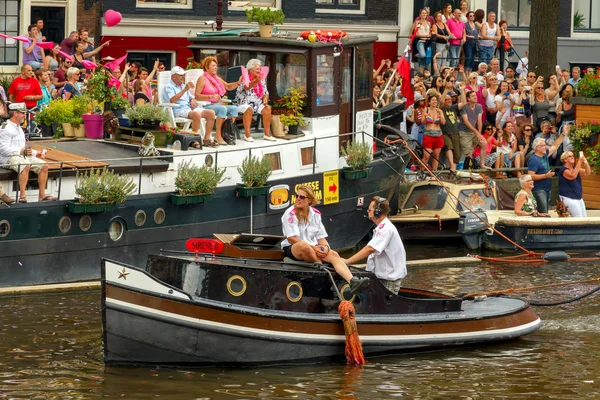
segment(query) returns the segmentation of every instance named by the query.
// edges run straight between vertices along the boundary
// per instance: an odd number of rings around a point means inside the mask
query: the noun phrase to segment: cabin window
[[[306,87],[307,72],[306,59],[303,55],[297,54],[278,54],[276,56],[276,82],[277,96],[280,97],[286,95],[289,88],[293,88]]]
[[[280,152],[275,152],[277,153],[266,153],[265,156],[273,161],[273,171],[275,171],[282,170],[281,157]]]
[[[405,208],[411,208],[418,205],[419,210],[441,210],[444,206],[448,195],[445,189],[436,185],[427,185],[425,186],[418,186],[414,188],[408,199],[405,203]]]
[[[312,147],[306,147],[301,149],[301,165],[303,166],[312,165],[314,162],[315,156],[314,151],[314,147],[310,146]]]
[[[327,13],[334,14],[365,14],[365,10],[366,0],[316,0],[316,8],[315,12],[319,14],[323,14]]]
[[[330,54],[321,54],[316,56],[317,62],[317,68],[316,72],[317,82],[316,105],[319,106],[332,105],[335,103],[334,94],[334,57]]]
[[[362,49],[358,51],[357,67],[357,95],[359,99],[369,99],[371,96],[372,68],[371,66],[372,64],[372,53],[371,49]]]
[[[10,36],[19,36],[20,5],[18,0],[5,0],[0,2],[0,32]],[[13,65],[18,64],[18,50],[21,42],[11,39],[0,38],[0,65]]]
[[[136,8],[155,8],[178,9],[192,9],[192,0],[136,0]]]
[[[462,206],[462,202],[468,205],[470,209],[496,210],[496,202],[494,196],[486,196],[483,189],[471,189],[469,190],[462,190],[459,194],[459,198],[461,202],[457,205],[457,211],[463,211],[466,209]]]
[[[229,1],[228,11],[244,11],[248,8],[256,7],[260,7],[281,8],[281,4],[276,4],[279,3],[275,0],[248,1]]]

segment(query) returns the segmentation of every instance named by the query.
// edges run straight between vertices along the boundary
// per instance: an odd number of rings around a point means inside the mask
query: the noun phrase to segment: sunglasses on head
[[[307,196],[298,194],[296,194],[296,196],[297,198],[302,200],[307,199]]]

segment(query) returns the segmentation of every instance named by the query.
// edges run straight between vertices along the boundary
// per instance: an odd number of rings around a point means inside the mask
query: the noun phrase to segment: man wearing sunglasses
[[[388,290],[394,294],[398,294],[401,287],[402,279],[407,275],[406,260],[406,252],[398,232],[396,228],[387,217],[390,209],[389,202],[384,198],[376,196],[370,202],[368,210],[368,218],[375,223],[376,227],[373,232],[373,236],[369,243],[353,256],[348,259],[342,259],[348,265],[353,264],[367,258],[367,265],[366,270],[374,273]]]
[[[295,261],[302,261],[314,263],[326,262],[331,263],[338,274],[349,283],[351,295],[355,294],[368,284],[369,278],[359,278],[353,275],[338,253],[330,248],[326,238],[328,236],[321,220],[321,213],[311,206],[319,203],[311,187],[304,185],[297,186],[295,204],[286,210],[282,217],[282,226],[284,235],[287,239],[282,242],[282,248],[285,252],[285,256]]]
[[[54,73],[53,82],[52,82],[57,89],[62,88],[67,82],[67,72],[70,67],[72,67],[73,61],[68,59],[63,58],[61,64],[61,68],[57,69]]]

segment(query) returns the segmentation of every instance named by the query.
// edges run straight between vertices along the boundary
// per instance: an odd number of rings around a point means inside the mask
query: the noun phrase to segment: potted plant
[[[260,159],[256,156],[249,155],[242,162],[241,166],[237,168],[238,172],[240,175],[242,182],[237,184],[236,192],[239,197],[248,197],[267,194],[269,189],[266,183],[272,172],[274,164],[273,160],[269,157],[265,155]]]
[[[134,193],[136,186],[132,179],[125,176],[118,175],[104,167],[103,169],[96,169],[92,168],[89,172],[77,172],[75,185],[76,187],[75,192],[78,197],[73,201],[69,201],[69,211],[73,213],[88,213],[108,211],[112,210],[116,204],[125,202],[127,196]]]
[[[144,104],[140,105],[137,105],[127,110],[126,115],[129,119],[133,127],[134,126],[154,130],[158,130],[161,122],[165,122],[169,120],[169,117],[167,111],[157,105],[151,104]]]
[[[342,154],[346,159],[348,167],[343,170],[345,179],[349,180],[353,180],[368,177],[370,170],[368,166],[371,161],[372,155],[372,148],[367,142],[362,142],[348,141],[345,148],[342,146]]]
[[[260,37],[272,37],[273,28],[274,24],[283,24],[285,17],[283,10],[267,8],[253,7],[250,9],[246,10],[247,21],[248,23],[255,22],[259,24]]]
[[[299,134],[299,128],[306,125],[302,111],[305,105],[306,97],[307,97],[303,87],[294,88],[289,87],[286,95],[281,97],[275,104],[273,113],[278,116],[282,124],[288,127],[288,132],[291,134]]]
[[[99,67],[93,75],[88,79],[86,88],[84,92],[95,103],[94,106],[98,105],[105,109],[106,103],[110,103],[113,98],[117,97],[117,93],[114,86],[109,86],[108,84],[111,72],[107,68]]]
[[[176,193],[171,193],[171,202],[176,205],[183,205],[201,203],[206,202],[211,200],[214,192],[219,183],[223,182],[223,176],[225,172],[225,168],[221,169],[210,167],[206,165],[199,166],[193,165],[191,160],[180,163],[176,179],[175,180]]]
[[[41,126],[43,131],[47,132],[42,136],[50,136],[54,135],[55,138],[62,137],[64,133],[61,124],[66,123],[70,123],[73,115],[73,109],[72,104],[62,99],[51,100],[49,105],[36,114],[35,120],[37,124]],[[51,129],[52,135],[49,130],[49,129]]]
[[[575,105],[575,119],[580,123],[590,122],[597,119],[597,116],[600,115],[600,68],[590,73],[586,73],[577,84],[576,87],[577,96],[571,98],[571,103]]]
[[[113,100],[112,98],[111,105],[112,110],[117,118],[121,118],[125,115],[125,111],[130,108],[130,104],[127,98],[123,97],[117,94]]]

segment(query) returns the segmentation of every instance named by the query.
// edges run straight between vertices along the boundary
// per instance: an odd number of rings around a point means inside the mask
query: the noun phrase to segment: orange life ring
[[[306,40],[307,40],[312,31],[317,37],[317,40],[326,39],[338,40],[348,35],[344,30],[308,30],[303,32],[299,35]]]

